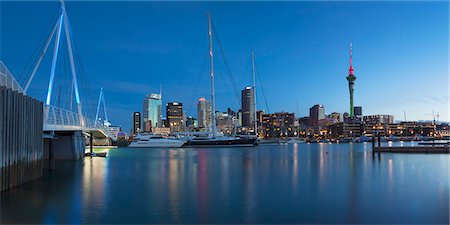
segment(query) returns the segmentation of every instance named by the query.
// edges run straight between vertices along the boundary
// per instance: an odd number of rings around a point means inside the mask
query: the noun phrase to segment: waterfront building
[[[245,87],[245,89],[241,91],[241,98],[242,108],[241,106],[242,112],[242,126],[245,127],[250,128],[254,128],[255,116],[255,110],[256,112],[254,101],[254,91],[252,87],[248,86],[249,87]]]
[[[299,125],[301,127],[309,127],[310,117],[302,117],[298,119]]]
[[[134,112],[133,115],[133,126],[131,134],[134,135],[140,132],[141,128],[141,113],[139,112]]]
[[[356,80],[356,76],[354,76],[354,70],[352,64],[352,45],[350,42],[350,62],[349,73],[347,77],[346,78],[348,82],[349,91],[350,97],[350,108],[349,117],[353,117],[354,115],[353,99],[354,91],[354,81]]]
[[[184,120],[183,105],[182,103],[174,102],[170,102],[166,104],[166,114],[167,122],[172,132],[179,132],[184,130],[184,126],[183,122]]]
[[[294,113],[280,112],[270,114],[262,114],[262,130],[264,138],[278,138],[293,137],[295,132],[295,128],[294,123],[295,117]]]
[[[191,116],[187,116],[189,117],[186,117],[186,127],[191,128],[196,128],[197,122],[196,123],[197,119]]]
[[[160,94],[150,93],[152,94],[146,95],[146,96],[143,103],[143,121],[144,123],[148,121],[151,123],[150,127],[162,127],[163,125],[161,120],[162,114],[162,95]]]
[[[325,110],[323,105],[319,104],[317,104],[310,108],[309,123],[310,126],[319,126],[319,120],[324,119],[325,119]]]
[[[328,126],[328,130],[331,138],[333,139],[348,138],[354,138],[362,136],[364,133],[364,125],[365,124],[356,122],[354,123],[339,122]]]
[[[409,137],[417,135],[424,136],[435,136],[436,132],[436,128],[433,122],[422,122],[410,121],[408,122],[376,124],[370,124],[366,125],[365,131],[367,136],[372,136],[373,134],[380,133],[381,136],[390,136],[405,137]]]
[[[227,134],[231,134],[232,133],[234,128],[233,123],[233,115],[228,112],[216,112],[216,118],[217,130],[219,131]]]
[[[160,127],[162,128],[155,127],[157,128],[153,128],[153,132],[151,132],[158,135],[167,136],[169,135],[171,131],[169,127]]]
[[[162,122],[163,127],[169,127],[169,124],[167,122],[167,118],[166,117],[162,117],[161,120],[161,124]]]
[[[394,116],[392,115],[368,115],[363,117],[363,120],[365,124],[373,125],[378,124],[390,124],[394,123]]]
[[[345,121],[350,117],[348,112],[344,112],[343,115],[343,121]]]
[[[197,105],[198,127],[201,130],[207,130],[211,125],[211,106],[210,102],[205,99],[206,98],[200,97]]]
[[[237,115],[236,119],[237,119],[236,123],[238,127],[242,127],[242,111],[240,108],[237,113]]]
[[[330,114],[330,118],[332,118],[336,120],[336,122],[343,122],[343,118],[342,118],[340,113],[336,112],[334,112]]]
[[[152,132],[152,124],[151,120],[148,120],[144,122],[143,125],[143,131],[146,132]]]
[[[121,132],[122,131],[120,126],[109,125],[111,126],[107,126],[106,128],[109,132],[113,138],[117,140],[119,132]]]

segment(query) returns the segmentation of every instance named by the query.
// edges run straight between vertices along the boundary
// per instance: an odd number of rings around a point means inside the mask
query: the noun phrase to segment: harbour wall
[[[0,190],[3,191],[35,179],[42,176],[43,166],[43,103],[26,95],[0,85],[0,165],[1,169],[0,174]]]

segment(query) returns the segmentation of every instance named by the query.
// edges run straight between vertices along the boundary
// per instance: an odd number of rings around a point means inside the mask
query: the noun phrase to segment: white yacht
[[[133,148],[151,148],[156,147],[161,148],[168,147],[173,148],[177,148],[182,146],[187,142],[182,140],[170,138],[166,138],[160,135],[148,134],[144,134],[140,135],[137,135],[133,140],[128,147]]]

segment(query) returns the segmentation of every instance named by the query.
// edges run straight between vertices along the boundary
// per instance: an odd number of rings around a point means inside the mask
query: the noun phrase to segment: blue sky
[[[69,2],[66,6],[83,71],[80,87],[84,109],[91,112],[96,106],[99,88],[103,86],[109,118],[115,124],[121,125],[128,132],[131,125],[131,112],[142,110],[142,101],[146,93],[159,92],[159,85],[163,86],[163,102],[176,101],[184,103],[188,115],[196,115],[196,102],[199,97],[204,96],[209,99],[210,92],[209,79],[207,25],[206,12],[210,11],[237,87],[239,91],[251,83],[251,48],[255,51],[258,74],[262,82],[270,111],[287,111],[307,115],[311,106],[318,103],[324,104],[327,113],[348,111],[348,90],[346,78],[348,72],[349,56],[348,47],[350,40],[353,44],[355,76],[355,105],[363,106],[363,114],[392,114],[401,121],[405,110],[408,120],[431,119],[431,111],[439,112],[441,121],[448,121],[449,80],[448,76],[449,2],[226,2]],[[57,1],[47,2],[0,2],[0,58],[19,81],[30,73],[22,73],[37,46],[58,5]],[[217,108],[223,111],[228,107],[238,110],[239,106],[218,47],[215,41],[216,84]],[[51,54],[47,54],[29,90],[29,94],[41,100],[45,100],[50,70]],[[52,102],[56,105],[57,93],[60,85],[62,100],[68,93],[67,51],[61,49]],[[258,109],[267,109],[259,88]]]

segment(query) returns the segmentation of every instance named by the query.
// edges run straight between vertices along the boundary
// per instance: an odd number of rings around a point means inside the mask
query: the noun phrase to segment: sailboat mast
[[[212,26],[211,15],[209,12],[208,17],[208,27],[209,43],[209,47],[210,65],[210,69],[211,89],[211,102],[212,108],[211,113],[212,125],[213,137],[216,137],[217,129],[216,131],[215,111],[216,111],[215,104],[215,99],[214,80],[214,66],[213,57],[212,30]]]
[[[253,100],[254,118],[254,129],[255,135],[258,135],[257,130],[257,119],[256,102],[256,87],[255,70],[254,56],[254,52],[252,49],[252,71],[253,87],[252,86],[253,92]]]

